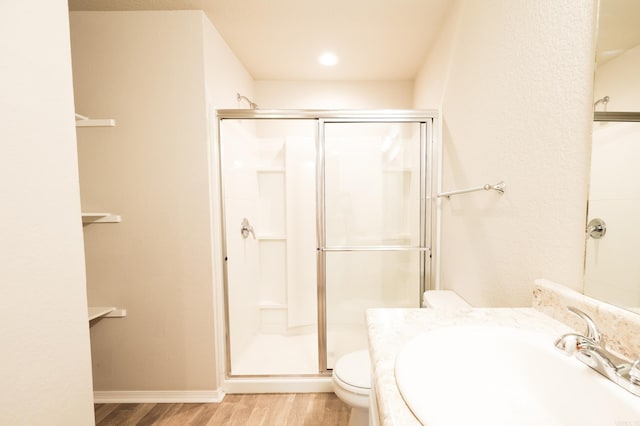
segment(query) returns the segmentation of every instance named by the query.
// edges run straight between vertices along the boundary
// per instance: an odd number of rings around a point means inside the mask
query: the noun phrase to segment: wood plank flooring
[[[221,403],[191,404],[143,404],[95,404],[96,426],[120,426],[147,425],[180,426],[184,425],[203,426],[207,425],[212,426],[224,425],[233,426],[342,426],[348,424],[349,407],[340,400],[332,393],[302,393],[298,394],[227,394]]]

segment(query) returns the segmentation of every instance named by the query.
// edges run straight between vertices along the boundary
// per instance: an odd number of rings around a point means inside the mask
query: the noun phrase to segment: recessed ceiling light
[[[337,64],[338,62],[338,58],[334,53],[330,52],[326,52],[319,56],[318,61],[321,65],[328,66],[332,66]]]

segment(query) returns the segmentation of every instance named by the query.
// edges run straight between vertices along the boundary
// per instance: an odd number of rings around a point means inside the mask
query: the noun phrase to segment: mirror
[[[596,68],[594,82],[594,116],[590,181],[586,241],[584,293],[605,302],[625,307],[640,313],[640,223],[636,222],[640,215],[640,166],[635,162],[640,156],[640,24],[640,0],[600,0],[600,5],[596,51]]]

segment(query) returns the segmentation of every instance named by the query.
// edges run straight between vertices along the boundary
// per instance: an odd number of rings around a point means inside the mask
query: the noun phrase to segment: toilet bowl
[[[369,354],[367,350],[360,350],[343,355],[338,360],[333,368],[332,381],[332,385],[334,392],[338,398],[351,407],[349,422],[349,426],[368,426],[369,422],[369,396],[371,388],[370,365]]]

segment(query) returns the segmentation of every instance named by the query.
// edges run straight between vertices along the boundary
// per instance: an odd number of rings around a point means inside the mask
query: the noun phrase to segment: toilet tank
[[[456,293],[450,290],[430,290],[423,293],[423,306],[426,308],[442,309],[455,310],[467,312],[471,310],[472,306],[470,305]]]

